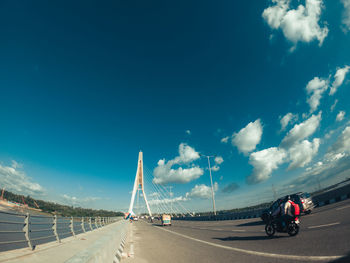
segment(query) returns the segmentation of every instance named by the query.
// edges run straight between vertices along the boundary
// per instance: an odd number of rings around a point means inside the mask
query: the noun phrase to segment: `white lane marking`
[[[213,228],[213,229],[211,229],[211,230],[215,230],[215,231],[222,231],[223,229],[220,229],[220,228]],[[210,229],[209,229],[210,230]]]
[[[237,232],[246,232],[246,230],[232,230],[230,231]]]
[[[320,228],[330,226],[336,225],[340,224],[340,222],[336,222],[336,223],[325,224],[323,225],[313,226],[307,227],[310,229],[316,228]]]
[[[340,210],[348,208],[350,208],[350,205],[346,206],[345,206],[338,208],[336,208],[336,210]]]
[[[327,261],[339,259],[339,258],[344,257],[344,255],[340,256],[300,256],[292,255],[278,254],[262,252],[255,251],[243,249],[232,247],[222,245],[206,241],[198,239],[185,235],[166,229],[162,228],[157,228],[162,230],[182,237],[191,240],[202,243],[212,246],[229,250],[243,253],[257,256],[261,256],[273,258],[286,259],[305,261]]]

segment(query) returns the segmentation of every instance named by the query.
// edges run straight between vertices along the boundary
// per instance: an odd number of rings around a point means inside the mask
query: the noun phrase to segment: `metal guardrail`
[[[61,243],[61,239],[72,236],[75,237],[76,235],[97,229],[114,222],[120,220],[120,217],[66,217],[48,216],[24,214],[0,211],[0,251],[4,251],[18,248],[29,247],[32,251],[38,245],[54,241]]]

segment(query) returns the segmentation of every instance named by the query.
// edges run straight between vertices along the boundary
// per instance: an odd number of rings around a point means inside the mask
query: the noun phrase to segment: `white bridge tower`
[[[141,150],[139,153],[137,170],[135,180],[132,194],[128,213],[132,213],[134,203],[135,199],[136,191],[139,195],[139,191],[141,190],[148,210],[149,215],[152,217],[152,215],[147,199],[146,194],[144,190],[144,185],[143,174],[144,176],[143,169],[143,154]]]

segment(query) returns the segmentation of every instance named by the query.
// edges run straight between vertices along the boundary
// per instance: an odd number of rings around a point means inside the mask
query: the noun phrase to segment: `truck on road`
[[[171,216],[167,214],[163,214],[161,218],[162,225],[164,226],[168,225],[171,226]]]

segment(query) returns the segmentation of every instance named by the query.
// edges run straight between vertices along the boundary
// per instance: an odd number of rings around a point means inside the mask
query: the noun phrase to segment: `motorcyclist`
[[[288,195],[285,199],[284,205],[284,209],[282,219],[284,229],[288,224],[289,222],[293,220],[295,216],[293,215],[292,210],[292,201],[290,196]]]
[[[284,210],[285,204],[283,200],[281,198],[278,202],[279,205],[278,206],[272,214],[272,217],[275,217],[278,224],[279,225],[281,225],[283,229],[285,227],[284,218]]]

